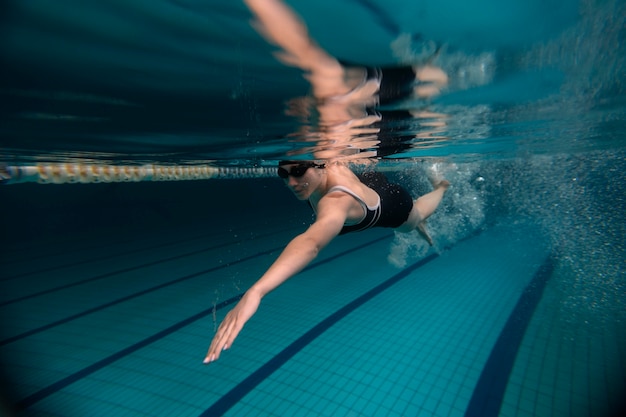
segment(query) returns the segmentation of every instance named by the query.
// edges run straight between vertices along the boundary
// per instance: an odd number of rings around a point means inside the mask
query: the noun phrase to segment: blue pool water
[[[304,102],[311,87],[300,70],[277,61],[273,47],[250,26],[251,12],[239,1],[35,1],[2,3],[0,142],[0,226],[5,240],[0,256],[0,416],[502,416],[623,416],[626,385],[625,167],[625,3],[619,0],[494,2],[324,1],[289,1],[319,45],[342,61],[370,66],[437,65],[449,78],[439,95],[409,99],[376,110],[390,119],[350,137],[349,147],[310,120],[288,112]],[[213,334],[227,312],[273,261],[287,242],[314,220],[309,206],[294,199],[272,172],[278,159],[312,157],[330,149],[343,154],[354,149],[416,196],[429,190],[428,174],[435,172],[453,184],[428,224],[435,243],[431,249],[416,233],[400,234],[384,228],[338,237],[306,269],[266,297],[233,346],[214,364],[201,364]],[[191,181],[129,181],[129,175],[76,176],[74,168],[83,167],[220,167],[223,176]],[[53,178],[65,184],[38,184]]]

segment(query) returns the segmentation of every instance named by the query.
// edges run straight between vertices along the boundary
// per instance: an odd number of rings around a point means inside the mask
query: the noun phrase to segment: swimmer
[[[425,227],[425,221],[437,208],[450,184],[445,180],[433,181],[434,190],[414,200],[402,186],[389,182],[383,173],[369,172],[358,176],[345,165],[337,163],[306,161],[280,161],[277,173],[299,200],[308,201],[316,215],[315,221],[306,231],[292,239],[276,260],[255,284],[246,292],[238,303],[227,315],[217,330],[204,361],[209,363],[218,359],[222,351],[229,349],[245,324],[257,310],[263,297],[303,269],[337,236],[345,233],[362,231],[374,227],[389,227],[401,232],[416,230],[432,245],[432,240]]]

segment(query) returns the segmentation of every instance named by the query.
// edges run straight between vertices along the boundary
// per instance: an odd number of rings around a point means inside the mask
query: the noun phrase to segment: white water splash
[[[438,209],[427,221],[427,227],[435,243],[434,250],[439,251],[465,237],[481,227],[485,219],[484,206],[484,200],[481,190],[481,184],[484,180],[478,173],[479,165],[475,163],[456,164],[443,162],[434,162],[422,167],[418,170],[413,170],[403,176],[406,182],[408,177],[415,179],[426,176],[436,179],[447,179],[451,184]],[[389,251],[388,260],[392,265],[401,268],[408,263],[424,257],[430,249],[429,244],[414,230],[409,233],[402,233],[396,232]]]

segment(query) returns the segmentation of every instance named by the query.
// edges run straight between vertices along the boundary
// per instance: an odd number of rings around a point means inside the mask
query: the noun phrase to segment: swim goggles
[[[277,173],[280,178],[286,179],[290,176],[298,178],[303,176],[309,168],[315,167],[316,168],[324,168],[325,164],[317,164],[313,162],[307,162],[305,163],[300,163],[292,167],[288,170],[282,167],[278,167]]]

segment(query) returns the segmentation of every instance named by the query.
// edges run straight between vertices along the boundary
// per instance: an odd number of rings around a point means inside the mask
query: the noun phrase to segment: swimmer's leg
[[[434,246],[434,243],[431,236],[426,228],[426,220],[420,221],[417,225],[416,229],[422,238],[423,238],[427,241],[430,246]]]
[[[406,222],[398,228],[396,230],[400,232],[409,232],[416,229],[420,235],[432,246],[433,245],[433,241],[426,228],[426,219],[432,215],[439,205],[444,195],[450,184],[447,180],[440,180],[433,184],[434,190],[420,197],[414,201],[413,207]]]

